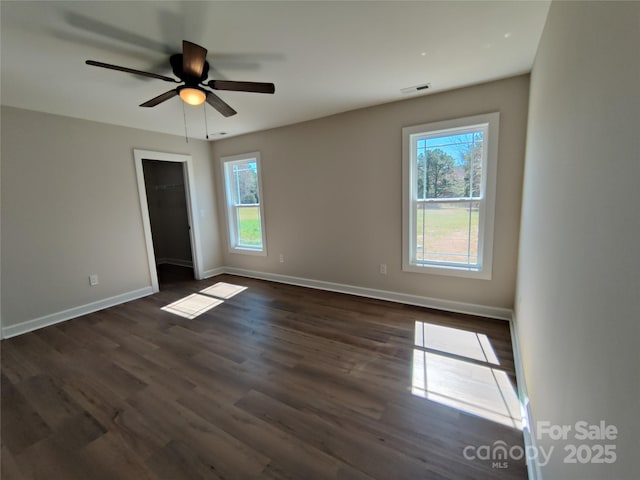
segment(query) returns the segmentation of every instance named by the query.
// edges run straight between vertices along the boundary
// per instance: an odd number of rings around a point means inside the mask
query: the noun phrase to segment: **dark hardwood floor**
[[[515,380],[508,323],[226,275],[203,281],[170,278],[160,293],[1,342],[2,378],[2,479],[251,479],[527,479],[524,460],[495,461],[472,458],[477,447],[502,442],[509,446],[524,446],[513,401]],[[161,308],[219,282],[248,287],[193,319],[184,318]],[[186,311],[203,310],[211,297],[200,293],[175,307]],[[230,296],[231,286],[208,293]]]

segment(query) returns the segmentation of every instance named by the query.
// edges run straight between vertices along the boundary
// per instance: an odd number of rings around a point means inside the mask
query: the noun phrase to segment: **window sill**
[[[492,276],[492,273],[490,269],[481,270],[477,269],[464,267],[438,266],[431,265],[427,266],[420,266],[413,264],[404,264],[402,270],[406,272],[457,277],[487,280],[491,280]]]
[[[230,253],[244,254],[248,255],[261,256],[266,256],[267,254],[265,249],[254,249],[247,247],[231,247],[229,250]]]

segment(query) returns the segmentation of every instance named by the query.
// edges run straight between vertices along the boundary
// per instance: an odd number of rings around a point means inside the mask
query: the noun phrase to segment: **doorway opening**
[[[202,278],[200,271],[197,219],[193,212],[196,211],[191,162],[191,156],[138,150],[134,150],[134,154],[147,252],[151,282],[153,291],[159,291],[161,287],[178,282]]]
[[[194,280],[191,244],[189,232],[190,228],[184,182],[183,165],[179,163],[147,159],[142,159],[143,169],[156,267],[160,287],[182,280]]]

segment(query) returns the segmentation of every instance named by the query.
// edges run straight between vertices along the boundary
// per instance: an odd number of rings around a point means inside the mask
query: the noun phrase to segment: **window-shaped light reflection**
[[[447,327],[416,322],[415,346],[413,354],[412,394],[521,430],[520,408],[517,394],[506,372],[500,368],[497,357],[486,335]]]
[[[235,285],[223,282],[219,282],[211,286],[206,288],[197,293],[189,295],[161,308],[163,310],[189,319],[193,319],[202,314],[221,304],[226,300],[247,289],[247,287]]]
[[[177,301],[163,307],[162,310],[178,315],[185,318],[192,319],[222,303],[222,300],[195,293],[187,296]]]
[[[200,291],[200,293],[212,296],[219,298],[227,299],[232,297],[241,292],[247,289],[247,287],[236,285],[231,284],[223,282],[219,282],[211,286]]]
[[[415,339],[414,343],[417,347],[421,347],[461,356],[497,365],[499,365],[498,359],[486,335],[474,332],[417,321],[415,324]]]

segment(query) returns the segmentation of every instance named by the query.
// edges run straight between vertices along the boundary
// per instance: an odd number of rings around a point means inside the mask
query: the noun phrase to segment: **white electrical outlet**
[[[93,274],[89,275],[89,280],[90,286],[95,286],[99,284],[99,279],[97,274]]]
[[[380,274],[385,275],[387,274],[387,264],[383,264],[385,263],[381,264],[380,265],[380,270],[379,268]]]
[[[280,254],[279,257],[279,261],[280,263],[284,263],[284,254]]]

